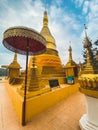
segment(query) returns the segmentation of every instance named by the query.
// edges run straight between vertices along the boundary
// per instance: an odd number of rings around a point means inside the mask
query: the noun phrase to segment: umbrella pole
[[[27,86],[27,82],[28,68],[28,51],[29,43],[27,39],[27,46],[26,59],[26,67],[25,80],[24,93],[24,99],[23,104],[22,117],[22,125],[25,126],[26,124],[26,94]]]

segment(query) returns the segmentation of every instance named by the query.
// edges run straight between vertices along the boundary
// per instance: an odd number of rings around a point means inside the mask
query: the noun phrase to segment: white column
[[[98,98],[96,98],[88,96],[85,95],[86,99],[87,114],[83,115],[80,120],[79,123],[81,130],[98,130]]]

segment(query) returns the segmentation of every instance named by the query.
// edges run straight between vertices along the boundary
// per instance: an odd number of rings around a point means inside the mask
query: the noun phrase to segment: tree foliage
[[[7,69],[4,69],[0,68],[0,76],[8,76],[8,72]]]

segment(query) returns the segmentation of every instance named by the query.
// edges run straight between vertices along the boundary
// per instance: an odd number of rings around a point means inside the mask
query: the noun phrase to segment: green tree
[[[98,38],[94,43],[94,47],[95,45],[94,50],[94,51],[96,59],[96,67],[98,70]]]

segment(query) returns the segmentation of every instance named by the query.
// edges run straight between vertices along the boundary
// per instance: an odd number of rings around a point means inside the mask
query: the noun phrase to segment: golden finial
[[[43,26],[48,26],[48,20],[47,11],[45,9],[44,13],[43,22]]]
[[[14,60],[12,61],[17,61],[17,53],[15,52],[14,56]]]
[[[87,27],[85,23],[84,25],[85,35],[87,38],[87,32],[86,31]]]
[[[71,52],[72,51],[71,42],[72,41],[69,41],[70,45],[69,44],[69,49],[67,49]]]
[[[69,51],[69,61],[72,61],[72,49],[70,44],[68,51]]]

